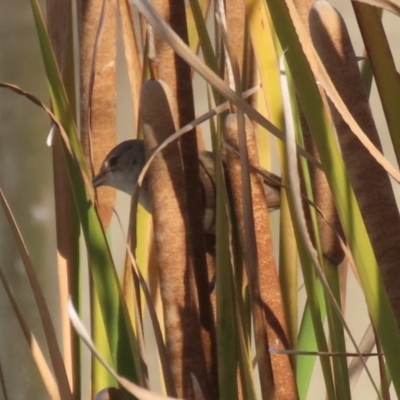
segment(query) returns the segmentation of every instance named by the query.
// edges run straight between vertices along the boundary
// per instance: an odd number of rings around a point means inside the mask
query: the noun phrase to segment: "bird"
[[[92,180],[93,187],[97,188],[101,186],[109,186],[133,196],[135,187],[141,172],[146,162],[145,147],[144,140],[140,139],[130,139],[122,142],[113,148],[104,159],[99,171]],[[199,176],[201,183],[204,208],[204,228],[207,233],[212,232],[215,228],[215,215],[216,189],[214,177],[215,173],[213,156],[212,152],[200,150],[199,153]],[[280,201],[281,179],[277,175],[265,170],[261,170],[262,175],[267,204],[270,211],[272,211],[280,208]],[[147,210],[151,211],[151,205],[148,193],[146,178],[143,184],[143,192],[138,200]],[[227,167],[225,161],[223,166]]]

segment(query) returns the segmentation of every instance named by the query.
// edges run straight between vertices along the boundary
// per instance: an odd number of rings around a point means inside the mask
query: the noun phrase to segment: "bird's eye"
[[[110,159],[108,161],[108,166],[111,167],[115,166],[116,165],[118,161],[118,157],[116,156],[112,156],[114,157],[110,157]]]
[[[130,162],[132,166],[136,164],[136,159],[134,158],[133,157],[130,161]]]

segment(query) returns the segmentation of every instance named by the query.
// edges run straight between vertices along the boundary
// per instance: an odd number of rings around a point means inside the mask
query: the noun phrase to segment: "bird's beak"
[[[100,170],[100,172],[93,178],[92,183],[95,188],[96,188],[103,185],[106,180],[107,176],[110,171],[108,170]]]

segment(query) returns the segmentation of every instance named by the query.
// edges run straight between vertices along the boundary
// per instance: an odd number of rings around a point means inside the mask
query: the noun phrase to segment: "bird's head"
[[[129,194],[132,195],[140,173],[144,166],[146,161],[145,154],[144,140],[136,139],[124,141],[113,148],[105,158],[98,174],[94,177],[92,182],[94,187],[105,186],[109,186]]]

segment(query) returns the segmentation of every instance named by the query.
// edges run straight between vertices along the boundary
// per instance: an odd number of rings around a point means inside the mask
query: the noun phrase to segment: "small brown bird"
[[[134,139],[122,142],[112,149],[105,159],[98,174],[94,177],[93,182],[94,187],[105,186],[109,186],[126,193],[132,195],[139,176],[146,162],[144,141],[139,139]],[[212,153],[205,151],[199,151],[199,158],[200,166],[199,170],[205,208],[204,223],[206,232],[211,232],[214,227],[214,215],[216,191],[214,179],[215,172]],[[267,171],[262,171],[266,174],[263,177],[267,203],[270,210],[274,210],[280,208],[280,197],[281,181],[279,177]],[[144,182],[143,195],[140,200],[141,204],[149,210],[149,201],[147,191],[146,182]]]
[[[94,187],[105,186],[109,186],[126,193],[132,195],[140,173],[146,162],[145,153],[144,141],[137,139],[125,141],[119,144],[110,151],[103,162],[99,172],[94,178],[92,182]]]

